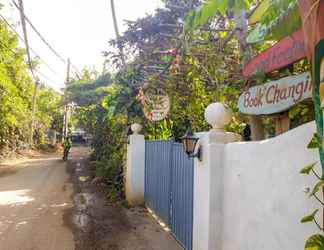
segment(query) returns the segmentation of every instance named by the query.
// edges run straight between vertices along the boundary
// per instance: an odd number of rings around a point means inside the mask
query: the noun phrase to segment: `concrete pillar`
[[[197,134],[200,138],[200,143],[202,155],[202,160],[195,159],[194,170],[194,190],[193,231],[193,250],[221,250],[222,245],[223,205],[223,165],[224,149],[226,144],[232,142],[240,140],[240,136],[233,133],[224,132],[224,126],[228,124],[232,118],[231,113],[222,103],[214,103],[207,107],[205,113],[205,117],[207,121],[213,128],[210,132]]]
[[[57,134],[56,130],[52,130],[52,145],[55,146],[57,142]]]
[[[133,206],[143,204],[144,202],[144,196],[145,174],[145,142],[144,135],[139,134],[142,128],[142,126],[138,124],[132,124],[131,128],[134,134],[129,136],[129,143],[127,146],[127,160],[125,181],[126,193],[126,199],[129,204]]]

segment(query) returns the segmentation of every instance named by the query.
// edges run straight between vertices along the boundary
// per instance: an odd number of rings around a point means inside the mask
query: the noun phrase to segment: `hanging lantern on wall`
[[[181,138],[184,149],[184,150],[188,156],[188,157],[193,158],[197,157],[200,161],[201,159],[201,148],[198,142],[199,142],[199,138],[198,137],[194,135],[191,128],[189,128],[186,134]]]

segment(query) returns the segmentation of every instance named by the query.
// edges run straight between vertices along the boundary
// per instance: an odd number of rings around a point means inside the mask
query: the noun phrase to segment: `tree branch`
[[[324,207],[324,202],[321,200],[320,199],[316,194],[312,195],[315,197],[317,201],[319,201]]]
[[[322,179],[316,172],[313,168],[312,170],[313,174],[320,180]]]
[[[324,230],[319,224],[314,217],[314,221],[318,228],[322,231],[324,231]]]

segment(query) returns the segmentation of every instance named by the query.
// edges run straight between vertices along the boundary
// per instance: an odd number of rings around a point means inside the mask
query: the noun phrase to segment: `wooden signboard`
[[[263,85],[253,87],[243,93],[240,97],[238,102],[238,106],[240,111],[245,114],[259,115],[266,114],[273,114],[281,112],[286,110],[298,103],[308,98],[312,98],[312,88],[311,77],[310,73],[304,73],[302,74],[283,78],[279,80],[269,82]]]
[[[306,53],[305,49],[303,32],[302,30],[298,30],[290,36],[285,38],[281,40],[272,47],[264,51],[249,61],[243,70],[243,76],[247,78],[252,76],[254,73],[259,72],[268,73],[275,70],[282,68],[300,60],[306,57]]]
[[[146,91],[143,104],[144,104],[143,110],[146,118],[151,121],[155,122],[160,121],[166,118],[169,112],[170,108],[170,99],[166,92],[162,89],[148,89],[150,90]]]

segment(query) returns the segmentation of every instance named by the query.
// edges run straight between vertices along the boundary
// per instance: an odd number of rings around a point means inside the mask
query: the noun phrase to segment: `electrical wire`
[[[81,77],[80,76],[82,75],[75,65],[71,62],[71,65],[75,71],[76,76],[79,78],[80,81]]]
[[[29,47],[27,32],[25,20],[24,15],[23,4],[22,0],[19,0],[19,3],[21,7],[20,9],[19,7],[21,20],[23,31],[24,37],[26,49],[26,52],[28,61],[28,65],[33,78],[35,81],[35,91],[36,93],[38,82],[38,80],[34,73],[33,69],[32,64]]]
[[[26,15],[27,14],[23,13],[25,19],[34,31],[40,38],[43,42],[58,58],[59,59],[65,64],[67,64],[67,63],[66,59],[57,52],[49,43],[44,37],[33,24],[30,20]],[[78,70],[76,66],[74,66],[71,62],[71,65],[74,69],[78,78],[80,78],[81,73]],[[16,4],[15,0],[11,0],[15,7],[20,11],[21,11],[21,9],[17,3]]]
[[[44,78],[49,81],[56,85],[58,83],[56,82],[46,75],[39,70],[38,69],[34,69],[34,71],[35,71]],[[16,54],[19,52],[14,49],[9,47],[0,40],[0,45],[9,50],[14,54]],[[28,62],[24,60],[24,64],[25,62],[28,66]],[[49,84],[44,83],[47,85]]]
[[[40,38],[47,46],[61,61],[66,64],[67,63],[65,59],[54,49],[40,33],[30,20],[26,15],[27,14],[23,13],[25,19],[31,27]],[[15,1],[16,0],[12,0],[12,2],[19,11],[21,11],[21,9]]]
[[[44,78],[50,82],[51,82],[55,85],[57,85],[57,82],[56,82],[40,71],[36,69],[35,71]]]
[[[31,52],[53,73],[58,76],[60,75],[44,60],[32,47],[29,47]],[[16,30],[8,21],[4,16],[0,14],[0,17],[8,26],[17,36],[25,45],[25,40],[23,38]]]

